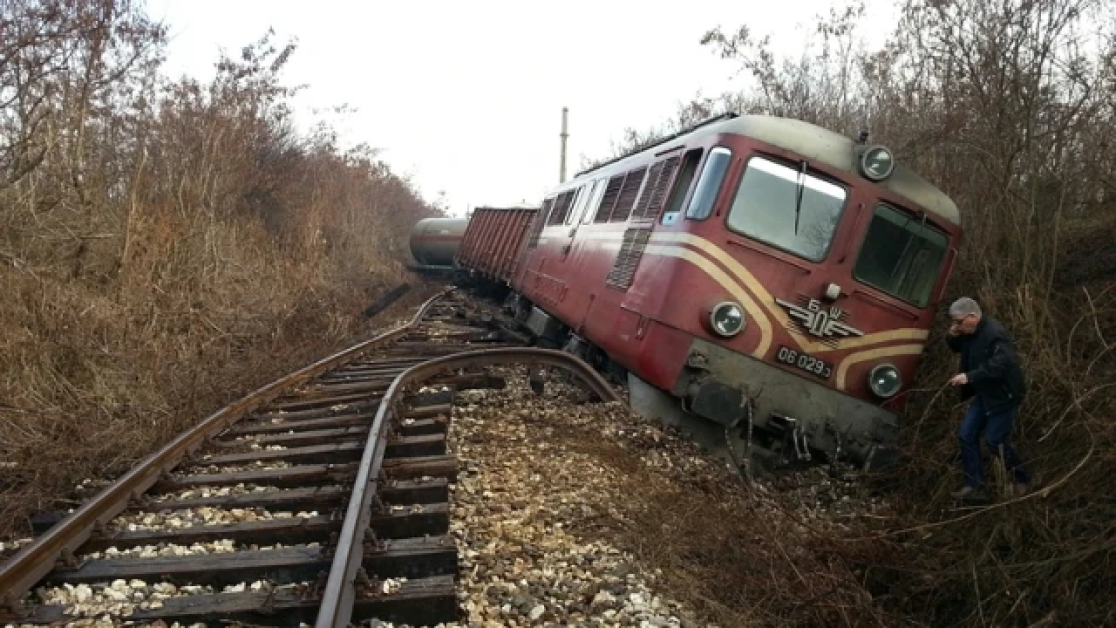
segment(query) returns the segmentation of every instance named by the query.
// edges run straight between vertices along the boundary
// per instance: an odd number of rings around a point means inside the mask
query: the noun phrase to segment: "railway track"
[[[617,400],[615,392],[589,366],[562,352],[526,348],[489,316],[477,316],[451,293],[426,302],[410,323],[291,374],[218,411],[145,460],[0,565],[0,624],[149,625],[220,624],[345,626],[373,619],[427,626],[457,619],[457,548],[449,532],[451,488],[458,467],[445,443],[456,390],[503,387],[503,380],[484,372],[489,365],[531,363],[567,369],[601,400]]]

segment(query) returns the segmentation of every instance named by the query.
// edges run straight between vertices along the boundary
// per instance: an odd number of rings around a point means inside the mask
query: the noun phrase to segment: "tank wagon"
[[[897,415],[916,370],[962,234],[958,207],[948,196],[895,159],[891,151],[802,121],[768,116],[727,114],[575,176],[546,195],[510,268],[511,305],[536,336],[672,397],[675,405],[726,433],[776,452],[780,461],[845,455],[866,465],[898,439]],[[459,263],[481,272],[509,247],[482,248],[490,256],[459,256]],[[477,223],[474,238],[483,239],[486,228]]]
[[[469,218],[450,217],[446,218],[428,218],[418,221],[411,230],[409,242],[411,253],[417,264],[411,268],[420,271],[447,271],[452,269],[454,259],[469,222]]]

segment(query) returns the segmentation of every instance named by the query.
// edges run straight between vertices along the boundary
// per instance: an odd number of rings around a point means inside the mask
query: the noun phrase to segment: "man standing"
[[[1014,496],[1021,496],[1029,490],[1031,480],[1008,439],[1025,394],[1025,381],[1014,351],[1011,337],[1000,322],[983,315],[980,306],[971,298],[961,297],[950,306],[949,312],[952,322],[948,332],[947,343],[954,352],[960,354],[959,374],[950,379],[949,384],[959,388],[962,397],[971,401],[958,432],[965,486],[951,494],[956,499],[979,499],[984,497],[983,466],[979,440],[982,434],[993,455],[1001,456],[1013,480]]]

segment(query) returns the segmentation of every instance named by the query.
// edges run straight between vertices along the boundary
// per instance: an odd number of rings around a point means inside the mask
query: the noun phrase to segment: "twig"
[[[1086,431],[1090,437],[1090,446],[1084,457],[1067,474],[1051,485],[1026,495],[978,509],[968,514],[949,519],[891,531],[886,531],[879,534],[850,539],[851,542],[867,541],[885,538],[893,536],[943,527],[971,519],[983,514],[1003,508],[1009,505],[1035,498],[1040,496],[1045,497],[1064,484],[1080,470],[1092,456],[1095,449],[1095,440],[1092,433],[1086,426]]]
[[[1092,316],[1094,328],[1101,343],[1107,350],[1110,346],[1109,344],[1105,339],[1100,327],[1098,314],[1095,303],[1087,287],[1081,287],[1086,297]]]
[[[979,579],[977,575],[976,566],[975,562],[970,562],[973,580],[973,584],[975,592],[974,600],[976,601],[978,614],[982,625],[987,625],[984,615],[983,607],[983,603],[981,599],[979,584]]]
[[[1116,386],[1116,382],[1110,382],[1092,389],[1081,395],[1075,397],[1071,405],[1066,408],[1055,423],[1047,430],[1045,434],[1038,439],[1038,442],[1043,442],[1058,428],[1072,409],[1077,408],[1083,410],[1081,403],[1087,398],[1100,391],[1111,387]]]
[[[921,427],[927,418],[938,397],[948,388],[948,384],[943,384],[931,398],[927,403],[919,420],[916,424],[911,443],[913,444],[917,443],[920,433]],[[920,391],[929,391],[935,389],[917,389]],[[912,390],[907,392],[914,392]]]

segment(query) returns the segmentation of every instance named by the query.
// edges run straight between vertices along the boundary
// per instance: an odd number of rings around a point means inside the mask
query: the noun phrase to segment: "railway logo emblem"
[[[837,307],[823,307],[817,299],[805,299],[805,307],[776,298],[775,302],[787,309],[791,317],[797,319],[810,334],[825,339],[836,337],[863,336],[863,332],[843,322],[849,313]]]

